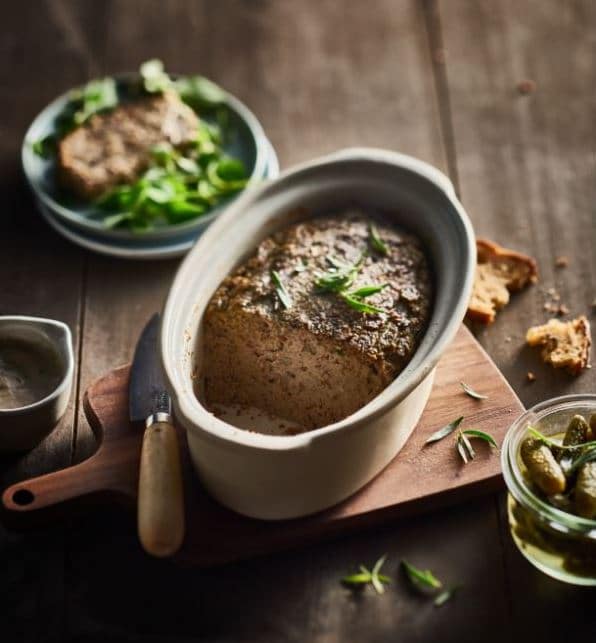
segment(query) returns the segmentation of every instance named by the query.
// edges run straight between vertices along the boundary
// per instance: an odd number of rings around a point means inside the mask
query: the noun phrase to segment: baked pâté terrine
[[[204,398],[208,408],[225,405],[252,407],[299,425],[301,430],[310,430],[341,420],[365,405],[393,381],[411,359],[429,319],[432,301],[432,282],[430,268],[421,244],[415,236],[356,210],[339,214],[310,219],[281,231],[262,241],[254,255],[224,280],[212,297],[203,319],[203,356],[199,375]]]

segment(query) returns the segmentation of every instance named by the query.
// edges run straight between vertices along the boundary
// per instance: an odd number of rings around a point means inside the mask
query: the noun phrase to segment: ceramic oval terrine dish
[[[246,192],[210,227],[183,262],[167,298],[162,321],[161,348],[163,364],[177,419],[185,429],[193,465],[205,488],[222,504],[246,516],[269,520],[296,518],[323,510],[349,497],[377,475],[399,453],[418,421],[431,393],[436,364],[456,333],[464,317],[472,285],[476,256],[474,232],[449,180],[432,166],[409,156],[382,150],[359,148],[346,150],[290,169],[276,179]],[[201,394],[201,375],[205,362],[205,319],[223,281],[257,251],[262,241],[299,223],[330,214],[337,215],[352,208],[365,213],[381,213],[383,221],[420,241],[432,275],[432,303],[415,348],[394,378],[374,393],[374,397],[342,418],[322,412],[318,417],[331,417],[330,422],[301,432],[280,434],[259,426],[260,417],[245,425],[214,411]],[[243,355],[239,344],[238,369]],[[342,387],[341,380],[328,385]]]

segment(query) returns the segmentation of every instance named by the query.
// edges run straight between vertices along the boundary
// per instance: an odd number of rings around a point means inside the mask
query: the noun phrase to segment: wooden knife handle
[[[181,547],[184,537],[185,525],[183,487],[179,447],[175,429],[172,423],[161,421],[152,424],[146,428],[143,439],[140,464],[138,499],[138,531],[140,542],[147,553],[157,557],[170,556]]]

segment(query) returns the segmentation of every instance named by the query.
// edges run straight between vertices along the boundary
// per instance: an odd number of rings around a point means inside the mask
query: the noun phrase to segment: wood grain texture
[[[381,145],[416,155],[449,172],[461,195],[479,233],[537,255],[547,287],[556,282],[573,314],[594,299],[594,255],[582,251],[586,244],[594,245],[594,181],[593,3],[588,0],[479,1],[377,0],[373,3],[275,0],[168,0],[107,0],[103,2],[48,0],[7,4],[0,27],[0,164],[6,205],[0,239],[0,310],[48,314],[66,320],[82,343],[81,391],[100,374],[129,359],[137,336],[149,315],[159,308],[177,263],[133,264],[93,257],[65,243],[39,221],[19,173],[18,148],[28,122],[52,97],[93,75],[135,68],[144,59],[159,55],[172,70],[205,72],[245,100],[262,121],[285,166],[346,145]],[[2,636],[9,641],[273,641],[400,641],[525,640],[539,613],[543,640],[560,641],[562,628],[543,634],[554,614],[564,614],[578,637],[591,635],[595,623],[586,618],[594,594],[548,581],[514,553],[501,516],[502,542],[497,536],[498,516],[491,501],[479,501],[303,551],[234,565],[214,573],[183,572],[146,559],[138,550],[133,523],[117,512],[70,526],[64,567],[60,528],[22,537],[0,531]],[[574,381],[539,365],[536,354],[522,348],[525,326],[543,317],[543,300],[537,287],[519,295],[492,328],[477,334],[526,404],[560,391],[594,390],[594,370]],[[75,429],[74,459],[79,462],[95,449],[94,437],[81,412],[73,408],[60,429],[28,456],[0,462],[0,483],[5,484],[68,464]],[[408,591],[396,571],[401,555],[465,586],[460,597],[439,611]],[[336,580],[360,562],[371,562],[386,550],[395,584],[384,597],[350,595]],[[555,271],[551,263],[554,252],[579,258],[565,271]],[[537,92],[522,98],[514,85],[527,76],[538,82]],[[534,386],[525,383],[527,369],[540,376]],[[122,534],[114,538],[115,523],[122,524]]]
[[[300,545],[358,528],[370,527],[395,518],[465,500],[503,487],[498,452],[483,444],[478,447],[476,460],[464,467],[455,450],[453,436],[425,447],[428,436],[457,417],[465,417],[462,428],[473,427],[490,432],[500,445],[508,428],[523,408],[510,387],[467,329],[463,326],[439,364],[431,397],[418,425],[400,453],[381,474],[354,496],[333,508],[304,519],[276,522],[249,520],[221,507],[206,494],[193,474],[184,433],[179,431],[184,455],[187,536],[184,545],[176,558],[184,563],[210,566]],[[90,501],[118,501],[136,510],[139,485],[139,456],[144,427],[128,423],[128,401],[129,367],[122,367],[97,380],[85,394],[85,407],[89,421],[100,442],[98,450],[89,460],[58,472],[17,484],[4,491],[2,498],[7,520],[17,527],[44,511],[46,522],[55,518],[54,509],[67,511],[63,501],[79,507]],[[487,400],[475,400],[464,393],[460,385],[461,372],[465,369],[467,378],[480,382]],[[26,491],[33,499],[26,505],[19,504],[18,497]]]
[[[594,325],[596,309],[590,307],[596,295],[596,162],[596,94],[592,91],[596,45],[591,26],[596,23],[596,5],[592,2],[471,2],[457,1],[442,4],[442,36],[446,50],[446,74],[448,81],[448,104],[451,110],[460,194],[478,233],[511,247],[520,249],[538,258],[541,283],[513,297],[511,306],[502,312],[493,326],[476,334],[527,406],[557,395],[596,391],[596,369],[574,378],[540,363],[538,352],[524,346],[525,330],[549,318],[544,309],[546,288],[555,287],[572,315],[587,314]],[[593,589],[582,592],[549,579],[527,564],[516,550],[509,535],[504,498],[500,498],[499,513],[513,620],[519,639],[567,640],[569,622],[577,622],[582,631],[596,632]],[[537,89],[529,95],[520,94],[516,85],[525,78],[534,81]],[[569,256],[569,268],[555,268],[556,256]],[[535,383],[526,382],[527,370],[536,373]]]

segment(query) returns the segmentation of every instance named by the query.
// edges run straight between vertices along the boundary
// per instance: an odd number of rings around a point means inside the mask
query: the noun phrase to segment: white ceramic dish
[[[401,449],[418,420],[430,394],[435,365],[463,321],[471,289],[476,257],[473,229],[448,179],[436,169],[412,157],[382,150],[351,149],[285,171],[278,179],[243,194],[205,233],[187,257],[176,276],[165,306],[161,335],[162,359],[177,419],[186,430],[195,471],[211,494],[225,505],[242,514],[263,519],[287,519],[305,515],[327,508],[353,494],[383,469]],[[433,265],[436,292],[431,320],[419,347],[408,366],[389,387],[359,411],[337,423],[297,436],[274,436],[244,431],[220,420],[206,410],[193,392],[193,374],[203,312],[220,281],[269,234],[311,214],[333,210],[356,202],[366,208],[378,209],[418,235],[424,242]]]
[[[4,452],[25,450],[33,448],[52,430],[65,413],[70,397],[74,372],[74,360],[70,330],[64,323],[49,319],[21,316],[1,316],[0,321],[0,339],[4,341],[16,340],[49,348],[55,354],[62,376],[57,386],[44,398],[27,405],[11,409],[0,409],[0,451]]]

